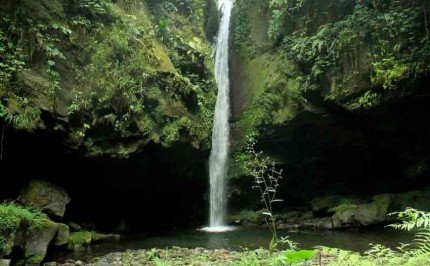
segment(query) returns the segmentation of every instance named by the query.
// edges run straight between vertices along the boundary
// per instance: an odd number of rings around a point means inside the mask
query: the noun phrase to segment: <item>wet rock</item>
[[[70,233],[69,241],[68,244],[68,248],[75,251],[82,250],[88,248],[91,244],[107,242],[118,241],[120,240],[121,236],[117,234],[104,234],[93,231],[77,231],[79,232],[74,232]]]
[[[61,246],[66,244],[69,242],[69,238],[70,234],[69,228],[67,225],[58,223],[58,229],[54,244],[57,246]]]
[[[42,265],[44,266],[57,266],[57,263],[55,262],[47,262]]]
[[[95,232],[92,234],[92,238],[91,243],[99,243],[104,242],[119,241],[121,238],[122,237],[118,234],[103,234]]]
[[[78,231],[82,229],[82,227],[78,224],[74,222],[70,222],[66,224],[68,225],[70,230],[73,231]]]
[[[70,202],[70,198],[68,194],[61,188],[42,180],[32,180],[22,191],[18,199],[19,202],[28,207],[32,208],[36,210],[42,211],[54,218],[62,218],[64,215],[66,209],[66,205]]]
[[[75,265],[81,266],[85,264],[81,261],[79,260],[75,262]]]
[[[320,219],[320,220],[316,225],[317,228],[322,229],[335,229],[333,222],[333,220],[330,216],[329,218],[324,218]]]

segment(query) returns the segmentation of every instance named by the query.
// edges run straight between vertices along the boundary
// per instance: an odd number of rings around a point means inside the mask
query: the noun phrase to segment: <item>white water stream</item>
[[[218,7],[222,12],[222,17],[220,23],[216,45],[215,68],[215,76],[218,88],[218,92],[214,118],[214,124],[212,136],[212,148],[209,163],[210,189],[210,212],[209,227],[202,228],[204,231],[213,232],[222,232],[231,230],[231,227],[226,226],[227,201],[226,186],[227,165],[229,146],[229,121],[230,111],[229,92],[230,88],[229,69],[229,42],[231,13],[234,0],[218,0]]]

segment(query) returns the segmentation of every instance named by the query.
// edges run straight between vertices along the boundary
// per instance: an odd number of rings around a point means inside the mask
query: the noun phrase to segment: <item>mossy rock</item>
[[[57,235],[56,235],[54,244],[57,246],[61,246],[66,244],[69,242],[70,232],[69,228],[67,225],[63,224],[58,224],[58,230]]]
[[[99,233],[95,231],[89,231],[81,230],[83,231],[79,231],[70,233],[69,241],[68,245],[68,249],[76,251],[84,249],[92,244],[96,243],[116,241],[120,240],[120,235],[114,234],[105,234]]]
[[[229,219],[231,223],[240,224],[244,223],[255,224],[262,224],[266,221],[264,219],[265,217],[263,213],[266,211],[262,210],[257,211],[247,210],[243,210],[236,214],[234,214],[229,216]]]
[[[74,232],[70,233],[68,245],[68,248],[72,250],[79,250],[85,248],[85,247],[90,245],[92,240],[93,232],[89,231],[77,231],[79,232]]]
[[[317,197],[312,199],[311,202],[312,210],[314,211],[318,211],[326,209],[329,210],[337,207],[341,205],[356,204],[362,203],[361,202],[361,200],[356,197],[351,196],[335,195],[328,195],[330,196]]]
[[[51,184],[43,180],[31,180],[27,187],[23,189],[20,196],[17,200],[24,205],[36,210],[44,212],[54,217],[63,217],[65,212],[66,206],[70,201],[69,195],[61,188]]]
[[[369,225],[376,224],[386,221],[391,199],[391,196],[388,194],[380,194],[374,196],[372,202],[368,204],[342,204],[333,208],[329,209],[329,212],[335,212],[333,216],[329,218],[323,219],[318,223],[318,227],[328,229],[334,229],[357,226],[365,226]]]
[[[39,264],[44,258],[47,252],[49,245],[53,240],[57,234],[59,228],[58,224],[50,220],[46,220],[44,224],[39,228],[29,228],[28,231],[22,234],[18,232],[16,243],[17,242],[21,244],[19,245],[24,247],[24,258],[28,264]]]

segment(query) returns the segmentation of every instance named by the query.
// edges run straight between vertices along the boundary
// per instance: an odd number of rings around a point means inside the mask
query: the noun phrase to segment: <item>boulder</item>
[[[22,191],[18,199],[20,203],[33,209],[45,212],[53,218],[62,218],[65,212],[66,206],[70,201],[70,197],[63,189],[59,187],[42,180],[32,180]]]
[[[79,232],[74,232],[70,233],[70,236],[68,244],[68,248],[71,250],[77,251],[79,250],[83,250],[88,247],[92,244],[106,242],[116,241],[120,240],[121,236],[117,234],[104,234],[93,231],[77,231]]]
[[[317,224],[317,228],[324,229],[336,229],[352,227],[359,226],[364,226],[381,223],[386,221],[388,211],[390,206],[390,202],[391,196],[388,194],[381,194],[373,197],[371,203],[367,204],[343,204],[329,210],[331,212],[336,212],[330,217],[321,219]]]
[[[360,203],[360,199],[357,198],[352,196],[334,195],[328,195],[330,196],[317,197],[312,199],[311,202],[312,211],[314,212],[318,212],[324,210],[328,210],[337,206],[345,204],[355,204]]]
[[[243,210],[238,213],[230,215],[229,218],[229,223],[236,224],[248,225],[250,224],[254,225],[265,224],[265,220],[266,216],[263,213],[266,211],[263,209],[261,210],[256,211],[250,210]]]
[[[121,238],[122,237],[118,234],[103,234],[95,232],[94,232],[92,236],[92,240],[91,243],[99,243],[106,242],[119,241]]]
[[[69,241],[70,231],[68,226],[64,224],[58,224],[58,230],[57,235],[56,235],[54,244],[57,246],[61,246],[67,244]]]
[[[69,226],[71,232],[72,231],[78,231],[82,229],[82,227],[78,224],[74,222],[70,222],[66,224]]]
[[[48,247],[51,242],[57,234],[59,228],[58,224],[47,219],[40,228],[36,227],[30,227],[26,230],[18,231],[15,240],[15,245],[23,247],[24,253],[24,258],[27,264],[40,264],[44,258],[47,252]]]
[[[365,204],[359,205],[357,207],[355,218],[361,225],[368,225],[380,223],[385,221],[390,205],[390,194],[381,194],[373,197],[373,202],[369,204]]]
[[[4,222],[0,224],[0,239],[2,243],[0,250],[0,257],[10,258],[18,260],[27,265],[38,265],[42,262],[46,255],[48,248],[52,244],[64,244],[68,242],[68,227],[63,224],[59,224],[50,220],[45,214],[27,209],[17,204],[0,204],[0,216]],[[15,247],[23,251],[15,254],[12,252]]]
[[[68,249],[76,251],[84,249],[91,244],[92,238],[92,232],[90,231],[77,231],[79,232],[74,232],[70,233],[69,241],[68,245]]]

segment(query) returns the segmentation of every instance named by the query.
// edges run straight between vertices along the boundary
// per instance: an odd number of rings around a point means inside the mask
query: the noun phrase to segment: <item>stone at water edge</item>
[[[385,221],[389,209],[391,196],[388,194],[382,194],[378,195],[375,195],[372,202],[368,204],[346,204],[340,205],[334,208],[330,209],[330,211],[334,211],[336,213],[331,217],[322,219],[317,225],[318,228],[323,229],[337,229],[358,226],[364,226],[381,223]]]
[[[71,250],[75,251],[84,250],[90,246],[91,245],[96,243],[100,243],[118,241],[121,239],[121,236],[117,234],[104,234],[93,231],[76,231],[78,232],[74,232],[70,233],[70,235],[68,245],[68,249]]]
[[[46,181],[42,180],[31,180],[29,184],[22,190],[18,199],[17,200],[25,206],[44,212],[54,218],[63,218],[66,210],[66,205],[70,202],[70,198],[68,194],[61,188],[57,186],[53,185]]]

